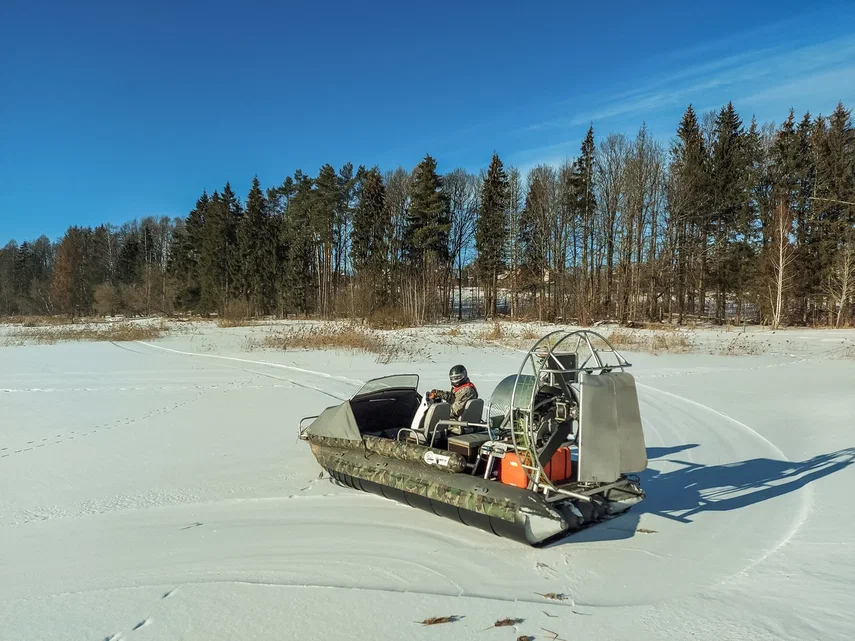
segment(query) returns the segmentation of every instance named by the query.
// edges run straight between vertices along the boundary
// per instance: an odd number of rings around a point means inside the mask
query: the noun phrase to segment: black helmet
[[[453,386],[457,386],[467,381],[468,377],[466,368],[462,365],[456,365],[451,368],[449,373],[449,377],[450,381]]]

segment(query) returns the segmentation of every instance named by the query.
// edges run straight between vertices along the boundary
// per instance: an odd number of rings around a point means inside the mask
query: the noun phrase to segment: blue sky
[[[255,173],[267,187],[299,168],[314,175],[325,162],[412,167],[427,152],[438,158],[441,172],[460,166],[473,170],[486,166],[494,149],[506,161],[523,169],[575,155],[590,121],[599,138],[611,131],[634,133],[644,120],[655,137],[670,139],[688,102],[703,112],[732,100],[743,118],[782,121],[790,107],[829,114],[839,100],[855,107],[855,2],[637,2],[617,3],[462,1],[338,3],[226,2],[52,2],[3,0],[0,11],[0,245],[12,238],[59,237],[69,224],[119,223],[146,215],[185,215],[203,188],[218,189],[228,180],[243,197]]]

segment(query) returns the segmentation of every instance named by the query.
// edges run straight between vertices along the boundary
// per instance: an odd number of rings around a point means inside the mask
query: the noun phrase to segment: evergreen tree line
[[[503,304],[513,316],[590,323],[597,319],[685,321],[689,318],[839,326],[852,322],[855,293],[855,136],[850,113],[841,103],[829,117],[790,114],[780,126],[743,122],[731,103],[719,111],[698,115],[689,105],[669,146],[653,139],[643,125],[634,138],[614,133],[597,142],[590,128],[576,158],[558,167],[539,165],[523,176],[494,154],[488,168],[476,175],[459,168],[442,175],[429,154],[411,171],[322,166],[315,178],[300,171],[265,191],[256,177],[243,203],[229,184],[210,194],[204,191],[186,218],[148,218],[121,226],[71,227],[56,244],[44,236],[32,242],[9,242],[0,252],[0,314],[213,313],[238,316],[378,317],[414,324],[471,313],[463,307],[464,288],[477,287],[478,315],[494,316]]]

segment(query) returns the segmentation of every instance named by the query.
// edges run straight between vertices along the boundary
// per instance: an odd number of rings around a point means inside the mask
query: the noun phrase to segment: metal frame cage
[[[565,398],[574,400],[578,407],[580,396],[580,373],[594,375],[615,370],[623,371],[631,365],[611,344],[605,337],[595,331],[582,329],[573,331],[561,330],[549,333],[537,341],[526,354],[513,382],[508,413],[505,417],[504,426],[509,428],[513,445],[521,459],[522,466],[534,490],[544,489],[562,493],[551,481],[545,471],[536,446],[534,412],[538,409],[534,403],[539,390],[546,385],[559,388]]]

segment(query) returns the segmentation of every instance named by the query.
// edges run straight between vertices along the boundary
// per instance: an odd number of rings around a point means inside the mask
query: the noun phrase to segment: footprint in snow
[[[147,618],[135,625],[132,629],[132,631],[135,631],[150,624],[151,620]]]
[[[177,588],[174,588],[163,594],[162,599],[165,599],[170,597],[176,592]]]

